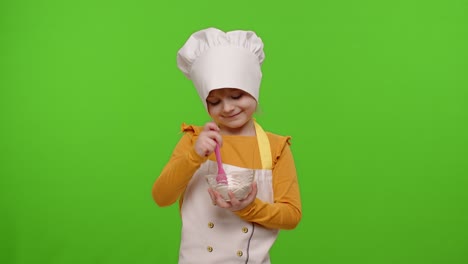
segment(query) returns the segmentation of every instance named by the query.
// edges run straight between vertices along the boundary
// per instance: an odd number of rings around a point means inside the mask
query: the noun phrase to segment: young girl
[[[178,67],[194,84],[212,120],[202,127],[182,124],[183,135],[178,143],[169,161],[154,184],[152,191],[153,198],[159,206],[169,206],[178,200],[182,219],[182,229],[179,256],[179,263],[270,263],[269,251],[277,237],[279,229],[292,229],[297,226],[302,216],[300,195],[295,166],[288,137],[265,132],[253,117],[258,104],[260,83],[262,76],[261,67],[264,57],[262,40],[252,31],[234,31],[226,32],[213,28],[209,28],[194,33],[179,51],[177,57]],[[216,158],[213,153],[217,144],[221,145],[221,155],[226,173],[250,169],[255,171],[255,182],[246,198],[238,200],[231,192],[226,200],[206,183],[205,176],[217,172]]]

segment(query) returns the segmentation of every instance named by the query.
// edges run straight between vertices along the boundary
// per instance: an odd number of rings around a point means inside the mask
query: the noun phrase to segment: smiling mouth
[[[240,112],[233,115],[229,116],[224,116],[224,118],[232,118],[237,116],[241,113]]]

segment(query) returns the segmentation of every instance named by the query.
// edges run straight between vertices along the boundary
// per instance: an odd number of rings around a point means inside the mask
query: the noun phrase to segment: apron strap
[[[266,169],[271,170],[272,168],[272,163],[271,150],[269,140],[267,135],[258,123],[254,120],[255,127],[257,139],[259,147],[259,151],[262,165],[262,169]]]

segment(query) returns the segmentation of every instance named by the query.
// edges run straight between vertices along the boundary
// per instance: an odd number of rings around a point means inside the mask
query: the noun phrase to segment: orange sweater
[[[244,220],[256,223],[265,227],[275,229],[292,229],[296,227],[302,216],[301,202],[299,188],[293,156],[290,147],[290,137],[281,136],[266,132],[270,143],[273,166],[272,165],[274,203],[266,203],[257,198],[252,204],[241,210],[234,213]],[[169,161],[154,184],[152,191],[153,198],[159,206],[168,206],[179,200],[179,207],[183,202],[183,195],[186,187],[195,171],[208,159],[215,160],[214,154],[209,157],[200,157],[195,151],[193,147],[203,127],[190,126],[183,124],[181,129],[185,133],[177,144]],[[231,136],[223,135],[223,145],[221,149],[221,154],[224,163],[236,166],[254,169],[261,169],[261,163],[256,136]]]

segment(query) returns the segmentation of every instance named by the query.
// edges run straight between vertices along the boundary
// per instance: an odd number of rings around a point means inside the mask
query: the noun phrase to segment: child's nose
[[[234,109],[234,105],[233,104],[229,102],[225,102],[223,105],[223,111],[225,112],[229,112],[233,110]]]

